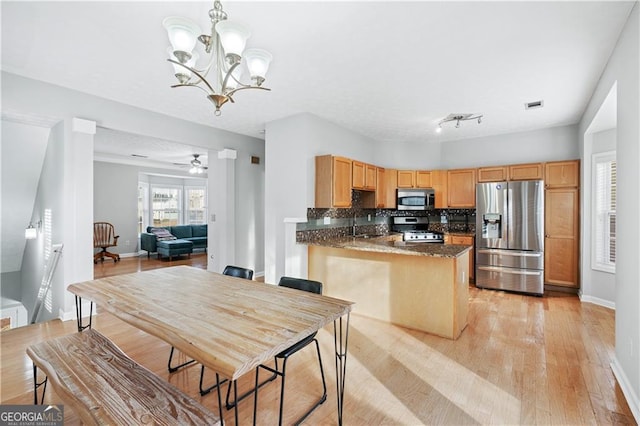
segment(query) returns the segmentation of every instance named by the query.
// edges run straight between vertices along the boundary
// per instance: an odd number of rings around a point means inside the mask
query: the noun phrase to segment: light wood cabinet
[[[462,245],[469,246],[473,247],[469,253],[469,279],[474,281],[475,265],[475,238],[472,236],[450,235],[445,235],[445,244]]]
[[[411,188],[415,187],[416,179],[416,175],[414,170],[397,170],[397,188]]]
[[[579,288],[578,269],[579,241],[579,188],[554,188],[545,190],[545,283],[548,284],[575,288]]]
[[[512,165],[508,166],[509,173],[508,175],[510,180],[516,181],[521,180],[541,180],[544,178],[543,169],[543,163],[531,163],[529,164],[522,164]]]
[[[351,207],[352,173],[352,160],[347,158],[328,155],[315,157],[315,208],[338,208]]]
[[[353,189],[364,190],[376,190],[376,166],[353,160],[352,163],[352,185]]]
[[[476,182],[476,169],[456,169],[456,170],[447,170],[448,202],[448,208],[475,208]]]
[[[551,188],[574,187],[579,187],[579,160],[567,161],[549,162],[545,164],[545,188]]]
[[[387,196],[386,173],[386,169],[378,167],[376,170],[376,181],[375,200],[375,204],[376,208],[386,208]]]
[[[416,172],[416,187],[419,188],[432,188],[432,172],[430,171],[419,170],[417,171]]]
[[[499,182],[508,180],[508,170],[506,166],[501,166],[497,167],[486,167],[478,168],[478,173],[477,177],[479,182]]]
[[[386,189],[385,200],[383,208],[394,209],[397,207],[397,187],[398,189],[397,180],[397,169],[385,169],[385,180],[384,178]]]
[[[432,188],[434,189],[435,197],[435,208],[438,209],[448,208],[448,187],[447,170],[436,170],[431,172],[432,178]]]

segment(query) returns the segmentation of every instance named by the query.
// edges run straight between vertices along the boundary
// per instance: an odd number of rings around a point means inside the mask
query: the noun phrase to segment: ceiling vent
[[[525,103],[525,110],[533,109],[542,108],[544,104],[544,101],[542,100],[538,100],[540,101],[537,101]]]
[[[132,157],[144,158],[148,158],[149,157],[145,155],[135,154],[131,154]]]

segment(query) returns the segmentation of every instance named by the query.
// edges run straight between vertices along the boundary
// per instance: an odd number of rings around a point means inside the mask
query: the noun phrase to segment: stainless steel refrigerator
[[[506,182],[478,183],[476,189],[476,286],[482,288],[498,289],[540,295],[544,293],[544,192],[543,181],[514,181]]]

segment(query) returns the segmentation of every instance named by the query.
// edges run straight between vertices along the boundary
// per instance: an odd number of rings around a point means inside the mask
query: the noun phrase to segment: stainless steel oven
[[[435,191],[430,188],[426,188],[422,189],[397,189],[397,210],[429,210],[434,209],[435,201]]]

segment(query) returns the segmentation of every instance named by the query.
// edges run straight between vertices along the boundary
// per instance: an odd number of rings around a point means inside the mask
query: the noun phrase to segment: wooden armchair
[[[96,222],[94,225],[94,248],[102,248],[100,252],[94,254],[94,265],[99,259],[103,262],[105,256],[112,258],[116,262],[120,260],[120,255],[108,252],[106,248],[117,246],[117,241],[120,236],[114,236],[114,228],[112,224],[105,222]]]

